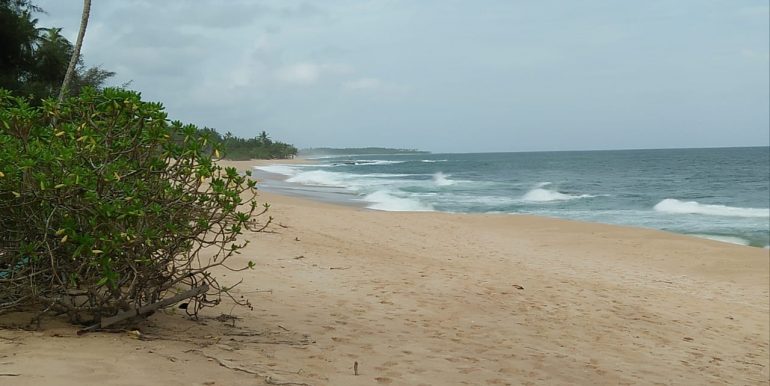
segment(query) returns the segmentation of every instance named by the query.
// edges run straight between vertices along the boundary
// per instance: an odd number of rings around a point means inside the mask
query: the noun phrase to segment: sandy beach
[[[0,331],[0,384],[17,385],[421,385],[763,385],[770,379],[770,262],[767,249],[739,246],[658,231],[528,216],[380,212],[261,192],[259,201],[270,203],[274,222],[267,232],[245,235],[252,242],[232,265],[255,261],[255,270],[223,273],[223,281],[244,281],[233,293],[251,300],[254,310],[224,304],[204,311],[200,321],[189,321],[177,310],[162,311],[139,325],[141,333],[123,332],[75,335],[76,328],[47,318],[40,331],[28,332],[14,327],[21,319],[6,318]],[[257,161],[228,162],[222,164],[249,170]]]

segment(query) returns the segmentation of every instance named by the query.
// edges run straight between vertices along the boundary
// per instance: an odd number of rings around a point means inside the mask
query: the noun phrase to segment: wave
[[[691,234],[691,236],[708,239],[710,240],[728,243],[732,244],[748,246],[750,244],[749,240],[744,239],[739,237],[719,235],[703,234]]]
[[[345,173],[330,172],[321,170],[314,170],[297,174],[286,180],[288,182],[314,186],[337,187],[347,187],[348,185],[345,177],[349,175]]]
[[[354,191],[370,191],[373,187],[395,184],[400,178],[412,176],[408,174],[392,174],[384,173],[356,174],[340,172],[333,172],[322,170],[312,170],[299,173],[287,179],[286,182],[311,186],[330,187],[339,187]]]
[[[755,218],[765,218],[770,217],[770,209],[764,208],[751,208],[733,207],[722,205],[718,205],[702,204],[695,201],[682,201],[670,198],[666,198],[655,205],[653,209],[658,212],[673,214],[695,214],[715,216]]]
[[[385,211],[434,211],[434,208],[428,204],[424,204],[416,199],[397,196],[387,191],[376,191],[363,197],[363,200],[372,203],[366,208]]]
[[[397,164],[407,162],[402,160],[401,161],[387,160],[351,160],[349,161],[343,161],[338,164],[343,165],[366,166],[386,165]]]
[[[297,168],[291,166],[285,165],[268,165],[264,166],[255,166],[254,168],[262,171],[274,174],[278,174],[288,176],[292,176],[298,173]]]
[[[556,190],[546,189],[544,188],[552,183],[548,182],[544,182],[538,184],[522,196],[521,200],[527,202],[543,202],[564,201],[585,198],[591,198],[596,196],[587,194],[577,195],[563,193]]]
[[[449,161],[445,159],[437,160],[432,160],[424,159],[426,160],[422,160],[419,162],[428,163],[446,162]]]
[[[448,176],[441,172],[438,172],[432,175],[434,176],[432,177],[433,181],[436,186],[450,186],[455,184],[456,182],[448,178]]]

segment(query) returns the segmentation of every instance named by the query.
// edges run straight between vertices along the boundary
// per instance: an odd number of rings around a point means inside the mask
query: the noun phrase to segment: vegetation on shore
[[[97,68],[84,69],[78,50],[59,34],[61,29],[49,28],[41,36],[32,15],[42,10],[25,0],[0,0],[0,217],[0,314],[24,309],[38,313],[36,319],[45,314],[65,314],[73,323],[103,322],[118,315],[146,316],[147,307],[171,306],[180,296],[191,297],[185,311],[194,316],[203,307],[217,304],[234,286],[221,284],[211,271],[217,267],[233,270],[253,268],[253,264],[232,268],[227,260],[246,245],[237,237],[247,230],[261,231],[272,219],[259,220],[269,205],[259,206],[255,200],[255,181],[231,168],[223,168],[215,163],[229,143],[235,155],[246,153],[251,157],[258,155],[252,148],[282,148],[263,133],[254,143],[170,120],[159,103],[142,102],[139,93],[119,88],[102,88],[103,82],[114,74]],[[81,63],[75,70],[73,86],[61,86],[71,59]],[[247,299],[229,297],[237,304],[249,306]],[[55,98],[62,89],[71,90],[61,101]],[[84,22],[89,11],[84,9]]]
[[[44,101],[42,106],[31,106],[27,99],[13,96],[7,91],[0,91],[0,213],[0,313],[29,307],[68,315],[73,322],[93,322],[125,310],[151,304],[185,290],[207,285],[209,290],[197,295],[186,311],[194,315],[202,306],[215,305],[232,287],[220,284],[210,271],[215,267],[227,267],[228,258],[245,246],[236,239],[243,231],[255,228],[255,216],[259,211],[255,199],[255,181],[241,175],[233,168],[221,168],[214,161],[221,148],[206,135],[198,135],[197,127],[169,121],[159,104],[140,101],[138,93],[116,89],[87,91],[60,104],[51,99]]]
[[[114,72],[103,69],[99,66],[87,67],[76,46],[61,35],[61,28],[53,27],[40,27],[34,14],[45,11],[26,0],[0,0],[0,89],[6,89],[16,96],[27,97],[31,105],[40,105],[45,98],[62,95],[61,89],[72,58],[75,64],[68,87],[67,95],[77,96],[87,88],[102,89],[107,81],[114,76]],[[289,158],[296,156],[298,150],[290,144],[272,140],[264,131],[258,136],[253,138],[241,138],[228,133],[223,136],[212,129],[201,129],[201,135],[209,135],[212,141],[223,143],[223,153],[226,158],[237,160],[257,158],[262,159]],[[86,23],[88,17],[86,8],[83,19]]]
[[[61,28],[51,27],[40,27],[34,14],[44,11],[27,0],[0,0],[0,88],[8,90],[14,95],[29,97],[29,101],[34,105],[40,105],[43,99],[60,94],[62,84],[66,76],[71,59],[75,64],[67,95],[79,95],[81,91],[88,87],[100,89],[109,78],[113,77],[115,73],[96,66],[90,67],[85,66],[83,59],[74,45],[61,35]]]
[[[406,154],[427,154],[430,152],[413,149],[404,149],[380,147],[345,148],[337,148],[321,147],[319,148],[312,148],[300,149],[299,154],[304,157],[321,156],[335,156],[358,155],[383,155]]]
[[[261,159],[281,159],[294,158],[297,154],[297,148],[290,144],[272,140],[264,130],[256,137],[248,139],[235,136],[228,132],[223,136],[214,130],[209,128],[205,128],[200,131],[206,133],[215,141],[222,144],[224,150],[223,157],[227,159],[236,160]]]

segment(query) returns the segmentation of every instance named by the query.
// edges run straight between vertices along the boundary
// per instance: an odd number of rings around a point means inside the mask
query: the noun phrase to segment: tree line
[[[0,88],[6,89],[16,96],[28,97],[32,104],[40,105],[44,99],[58,95],[76,47],[61,34],[62,28],[39,26],[35,15],[46,11],[27,0],[0,0]],[[97,66],[85,66],[82,55],[74,56],[76,64],[68,91],[68,95],[79,95],[84,88],[89,87],[101,89],[109,78],[116,74]]]
[[[227,159],[236,160],[261,159],[282,159],[293,158],[297,155],[298,149],[293,145],[278,141],[272,140],[266,132],[262,131],[258,136],[251,138],[241,138],[233,135],[228,131],[224,136],[210,128],[205,128],[200,130],[201,134],[208,135],[212,140],[221,144],[224,151],[223,157]]]
[[[59,94],[71,59],[76,48],[72,43],[61,34],[62,29],[57,27],[41,27],[34,15],[46,11],[27,0],[0,0],[0,89],[9,90],[12,95],[28,98],[31,104],[40,105],[44,99],[54,97]],[[253,138],[241,138],[228,133],[222,135],[209,128],[200,131],[224,146],[224,157],[231,159],[273,159],[294,157],[298,150],[290,144],[272,140],[264,131],[258,136]],[[76,57],[76,64],[67,94],[75,97],[88,87],[100,90],[104,88],[106,81],[114,76],[115,72],[109,71],[97,66],[86,66],[82,57],[79,53]]]

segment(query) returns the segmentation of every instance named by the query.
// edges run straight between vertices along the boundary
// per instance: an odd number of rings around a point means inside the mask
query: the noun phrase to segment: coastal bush
[[[219,284],[212,270],[219,268],[239,270],[253,267],[253,263],[238,268],[227,266],[228,259],[248,243],[238,241],[238,236],[247,230],[260,231],[270,220],[256,221],[268,208],[255,202],[255,181],[238,173],[234,168],[223,168],[215,163],[222,149],[194,126],[170,121],[159,103],[142,102],[138,93],[117,89],[98,91],[90,89],[59,104],[51,99],[36,107],[26,99],[13,96],[8,91],[0,90],[0,313],[23,309],[68,315],[72,322],[92,322],[166,299],[191,288],[209,288],[188,302],[187,312],[195,316],[202,307],[218,304],[232,287]],[[237,303],[249,306],[246,301],[234,299]]]

